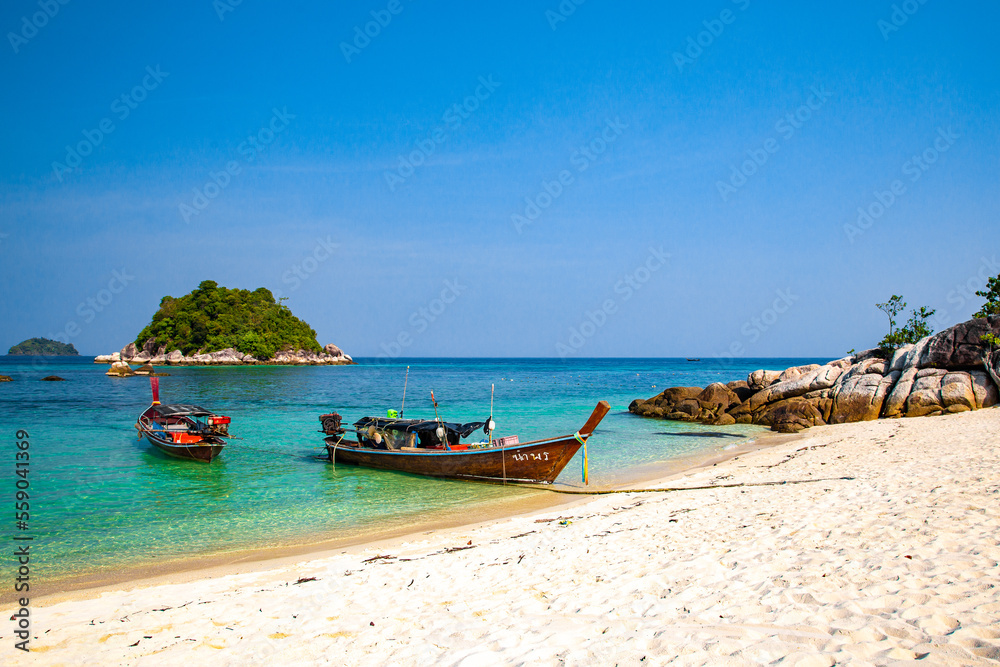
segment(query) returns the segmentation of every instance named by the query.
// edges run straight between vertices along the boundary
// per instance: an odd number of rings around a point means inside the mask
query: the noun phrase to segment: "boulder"
[[[950,369],[955,370],[973,368],[982,365],[984,349],[980,339],[989,332],[1000,336],[1000,315],[995,315],[988,318],[975,318],[946,329],[932,336],[920,355],[918,366]]]
[[[754,423],[754,411],[749,407],[749,402],[745,402],[729,410],[728,414],[733,417],[736,422],[746,424]]]
[[[94,359],[94,363],[111,363],[113,359],[112,360],[113,355],[110,354],[106,355],[97,355]]]
[[[1000,393],[990,377],[985,371],[971,371],[970,376],[972,383],[972,387],[976,402],[976,409],[981,409],[991,407],[1000,403]]]
[[[11,377],[9,376],[4,375],[0,375],[0,382],[9,382],[13,381]]]
[[[879,418],[886,397],[901,375],[897,370],[885,376],[866,372],[875,360],[869,359],[857,365],[845,375],[852,375],[841,383],[833,395],[829,423],[842,423],[872,420]],[[854,369],[860,369],[857,373]]]
[[[735,393],[741,402],[746,400],[755,392],[751,389],[746,381],[742,380],[728,382],[725,386]]]
[[[762,417],[760,423],[768,422],[772,430],[785,433],[794,433],[810,427],[825,424],[822,413],[813,402],[800,398],[794,398],[777,403],[774,407],[770,407]]]
[[[133,342],[125,346],[120,352],[120,360],[130,360],[137,354],[137,350],[136,346]]]
[[[880,348],[872,348],[854,354],[852,357],[849,357],[851,365],[855,365],[871,359],[879,359],[884,360],[885,356],[885,351]]]
[[[944,410],[941,397],[941,385],[944,375],[931,374],[918,377],[914,382],[907,400],[905,417],[913,417],[942,414]]]
[[[777,381],[781,374],[780,371],[757,370],[748,375],[747,382],[749,388],[756,392],[761,390],[769,386],[773,383]]]
[[[816,370],[821,367],[817,364],[809,364],[811,365],[806,365],[788,368],[779,375],[777,382],[784,382],[793,380],[803,375]]]
[[[211,361],[207,362],[214,365],[237,365],[242,364],[242,360],[244,355],[233,348],[227,348],[225,349],[216,351],[207,355]]]
[[[911,366],[902,371],[898,380],[884,403],[881,416],[887,418],[902,417],[906,411],[907,401],[918,372],[917,368]]]
[[[47,376],[42,378],[41,380],[44,381],[65,381],[65,379],[58,376],[53,375],[51,376]]]
[[[183,354],[180,350],[174,350],[165,356],[165,362],[169,364],[175,364],[182,363],[185,358]]]
[[[753,395],[747,401],[751,410],[756,410],[764,405],[788,398],[799,396],[807,393],[832,387],[843,373],[841,368],[829,365],[817,366],[811,370],[799,375],[794,375],[792,380],[780,381]]]
[[[674,406],[673,407],[673,412],[678,412],[690,416],[692,420],[697,419],[700,415],[702,411],[702,407],[700,403],[697,399],[692,398],[681,401]]]
[[[713,421],[707,422],[711,425],[720,426],[725,426],[734,425],[736,422],[734,418],[730,415],[726,413],[723,413]]]
[[[135,375],[151,375],[155,373],[155,368],[150,364],[148,363],[134,370]]]
[[[910,351],[914,348],[914,344],[906,344],[896,350],[891,359],[889,366],[889,371],[898,371],[902,372],[904,370],[907,357]]]
[[[696,400],[701,404],[703,410],[717,411],[726,412],[731,406],[741,404],[739,396],[725,385],[721,383],[712,383],[696,396]]]
[[[702,390],[702,388],[696,387],[673,387],[665,390],[658,395],[649,400],[656,405],[665,407],[673,405],[683,400],[696,397]]]
[[[826,364],[835,367],[840,368],[843,370],[850,368],[853,364],[853,357],[845,357],[843,358],[829,362]]]
[[[976,400],[971,377],[967,372],[961,372],[950,373],[944,376],[941,382],[941,405],[949,413],[969,411],[976,409]]]
[[[105,374],[109,376],[128,377],[135,375],[128,363],[123,361],[117,361],[112,363],[111,367]]]
[[[884,360],[874,360],[865,370],[866,374],[884,375],[886,372],[886,365]]]
[[[260,362],[252,355],[247,354],[243,356],[242,361],[245,364],[256,364]]]
[[[340,348],[332,343],[325,346],[324,349],[325,354],[335,358],[341,358],[345,355]]]

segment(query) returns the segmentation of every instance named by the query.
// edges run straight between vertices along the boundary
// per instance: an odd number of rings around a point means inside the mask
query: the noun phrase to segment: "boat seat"
[[[169,431],[188,431],[188,426],[184,424],[170,424],[168,425],[164,425],[162,429]]]

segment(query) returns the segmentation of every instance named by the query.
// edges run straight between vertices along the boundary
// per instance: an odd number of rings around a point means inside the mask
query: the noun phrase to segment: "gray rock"
[[[915,379],[912,389],[907,399],[905,417],[913,417],[942,414],[944,410],[941,395],[941,385],[944,375],[926,375]]]
[[[919,370],[915,367],[907,367],[901,374],[895,385],[884,403],[881,417],[891,418],[903,416],[906,411],[907,401]]]
[[[182,363],[185,358],[183,354],[180,350],[175,350],[166,355],[165,362],[171,364],[177,364]]]
[[[871,348],[857,353],[850,358],[852,365],[856,365],[867,360],[874,359],[883,359],[884,351],[879,348]]]
[[[915,347],[914,344],[906,344],[897,349],[892,358],[889,365],[889,371],[903,371],[905,367],[905,363],[909,353]]]
[[[821,367],[817,364],[809,364],[811,365],[806,365],[788,368],[779,375],[777,382],[784,382],[794,380]]]
[[[129,377],[135,375],[135,374],[128,363],[124,361],[114,361],[110,368],[105,374],[109,376],[122,377]]]
[[[880,360],[872,363],[866,368],[865,373],[868,374],[884,375],[886,371],[886,365],[884,361]]]
[[[1000,336],[1000,316],[991,316],[987,318],[974,318],[933,335],[920,356],[919,366],[926,367],[957,369],[970,368],[982,365],[984,350],[980,337],[989,332]]]
[[[898,370],[884,377],[878,374],[864,372],[872,365],[869,361],[875,362],[875,358],[869,358],[854,367],[851,372],[853,376],[843,381],[834,393],[833,404],[829,420],[830,423],[841,423],[872,420],[877,419],[881,413],[885,399],[900,376]],[[855,373],[854,369],[863,369]]]
[[[778,380],[782,371],[756,370],[749,375],[747,379],[747,383],[750,388],[755,391],[759,391],[769,386]]]
[[[793,379],[776,383],[755,394],[748,399],[748,404],[751,410],[755,410],[766,404],[820,390],[832,387],[844,371],[838,367],[827,365],[822,367],[818,366],[803,374],[795,375]]]
[[[932,337],[928,336],[915,343],[907,353],[903,361],[903,370],[912,367],[920,367],[919,361],[924,351],[929,344]]]
[[[976,409],[988,408],[1000,403],[1000,392],[988,374],[983,371],[971,371],[970,375],[972,382],[972,387],[976,402]]]
[[[976,409],[976,399],[971,376],[964,372],[948,373],[941,381],[941,405],[948,412],[962,412]]]

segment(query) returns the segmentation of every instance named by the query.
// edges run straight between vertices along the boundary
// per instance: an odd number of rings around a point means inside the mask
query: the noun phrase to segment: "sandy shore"
[[[13,649],[12,622],[0,625],[0,658],[6,665],[26,660],[36,664],[429,664],[439,665],[548,664],[594,665],[633,664],[886,664],[917,660],[922,664],[987,665],[1000,659],[1000,409],[939,417],[859,423],[811,429],[800,438],[693,471],[662,483],[688,490],[591,496],[558,508],[474,526],[434,531],[330,554],[280,562],[249,573],[213,573],[181,583],[135,584],[99,593],[83,591],[33,602],[31,657]]]

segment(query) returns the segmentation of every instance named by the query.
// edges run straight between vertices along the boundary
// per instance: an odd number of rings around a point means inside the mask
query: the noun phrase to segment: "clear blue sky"
[[[744,356],[834,356],[874,344],[884,332],[885,318],[873,305],[894,293],[939,310],[938,328],[966,319],[982,301],[961,296],[959,288],[1000,272],[1000,117],[1000,72],[995,32],[1000,13],[995,3],[897,2],[893,2],[800,3],[721,0],[688,4],[585,2],[526,2],[270,2],[84,3],[35,2],[11,0],[0,11],[0,86],[4,92],[0,154],[0,347],[62,332],[83,354],[116,351],[143,327],[164,295],[182,296],[206,278],[230,287],[269,287],[317,330],[320,343],[335,342],[356,357],[394,352],[410,356],[559,356],[711,356],[728,354],[734,342]],[[879,215],[858,227],[859,206]]]

